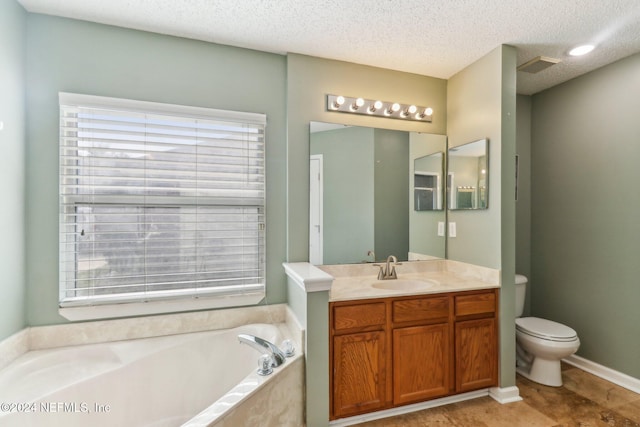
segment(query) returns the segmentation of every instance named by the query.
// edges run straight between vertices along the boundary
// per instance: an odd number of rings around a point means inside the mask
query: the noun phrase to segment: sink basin
[[[420,291],[428,289],[432,287],[438,283],[430,280],[419,280],[397,279],[389,279],[391,280],[378,281],[373,283],[372,286],[374,288],[387,290],[408,291]]]

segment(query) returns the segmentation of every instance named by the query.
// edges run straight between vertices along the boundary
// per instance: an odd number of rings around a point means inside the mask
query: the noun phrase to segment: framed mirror
[[[488,184],[489,172],[488,139],[482,139],[458,146],[449,148],[447,156],[448,165],[447,184],[447,190],[448,210],[471,210],[488,208]]]
[[[400,260],[445,258],[445,236],[437,236],[438,222],[444,222],[443,161],[446,150],[446,136],[383,129],[312,122],[310,126],[310,262],[314,264],[342,264],[380,261],[393,254]],[[415,209],[416,204],[425,207],[430,202],[432,209]],[[429,176],[424,188],[420,176]]]

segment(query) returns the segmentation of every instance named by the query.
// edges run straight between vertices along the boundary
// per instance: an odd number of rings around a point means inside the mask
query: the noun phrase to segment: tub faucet
[[[397,279],[397,274],[395,268],[396,265],[401,265],[401,263],[398,263],[397,259],[394,255],[390,255],[386,261],[386,265],[384,266],[380,264],[373,264],[380,268],[378,275],[378,280],[382,280]]]
[[[262,353],[266,353],[270,355],[272,360],[272,366],[277,367],[285,362],[285,354],[274,344],[268,341],[253,335],[245,334],[239,334],[238,337],[240,343],[246,344],[253,348]]]

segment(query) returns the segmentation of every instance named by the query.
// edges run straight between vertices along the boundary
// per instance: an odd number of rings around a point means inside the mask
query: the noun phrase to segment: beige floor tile
[[[635,401],[640,401],[640,394],[638,394],[577,368],[563,370],[563,375],[564,387],[574,392],[607,408],[612,409],[628,404]]]
[[[358,424],[359,427],[640,427],[640,395],[631,392],[571,366],[563,365],[563,375],[564,385],[560,387],[547,387],[518,376],[516,384],[524,401],[502,405],[488,397],[480,398],[394,417]]]

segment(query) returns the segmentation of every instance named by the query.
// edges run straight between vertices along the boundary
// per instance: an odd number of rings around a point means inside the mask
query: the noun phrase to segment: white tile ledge
[[[0,342],[0,370],[9,365],[11,362],[30,350],[30,339],[29,328],[25,328],[18,332],[1,341]]]
[[[300,320],[293,324],[288,321],[295,317],[285,303],[250,307],[241,307],[228,309],[178,313],[140,317],[115,319],[28,327],[0,341],[0,370],[26,352],[59,347],[144,338],[232,328],[251,323],[268,323],[275,324],[286,323],[292,330],[296,330]],[[296,340],[302,342],[299,335]]]
[[[294,263],[283,263],[283,266],[288,277],[290,278],[307,293],[313,292],[328,291],[330,290],[334,279],[334,277],[323,271],[312,264],[305,262],[298,262]]]

